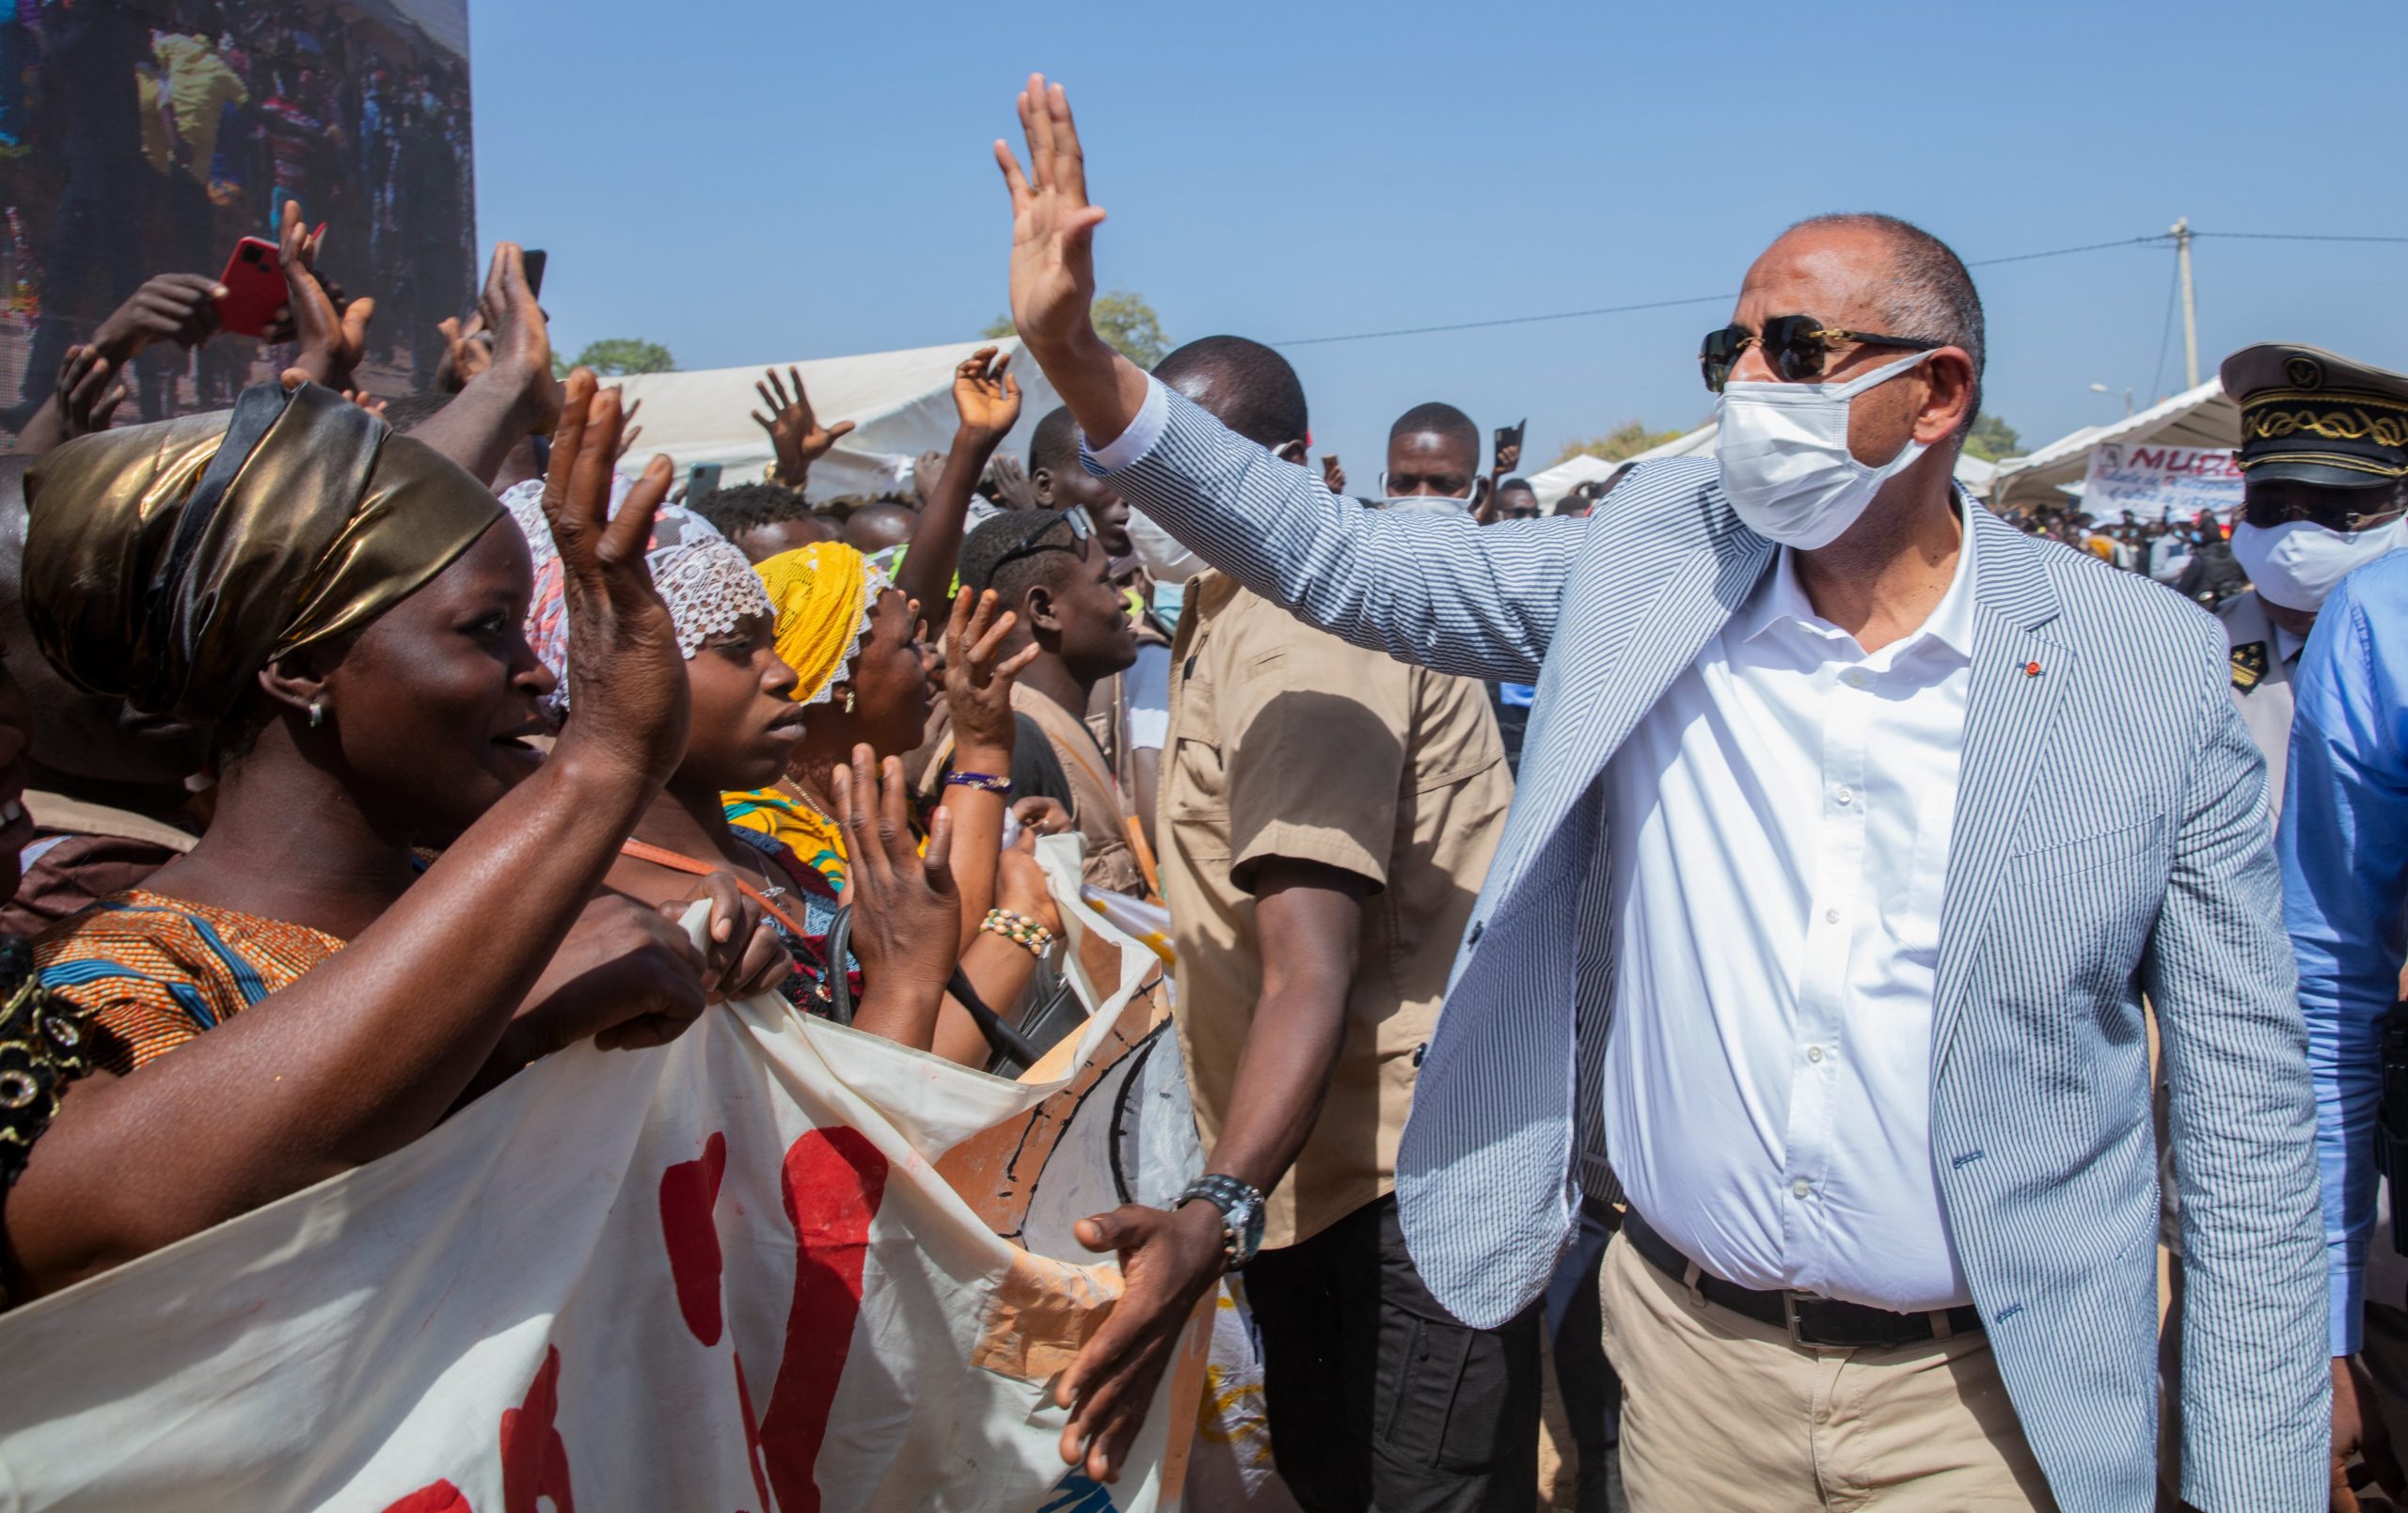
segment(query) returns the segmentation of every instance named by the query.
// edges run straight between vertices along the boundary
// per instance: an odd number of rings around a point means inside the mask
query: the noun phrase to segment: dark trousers
[[[1599,1283],[1602,1258],[1622,1216],[1609,1206],[1590,1198],[1583,1203],[1573,1247],[1563,1254],[1544,1298],[1545,1324],[1560,1399],[1577,1450],[1576,1513],[1623,1513],[1624,1504],[1617,1463],[1622,1386],[1604,1352]]]
[[[1262,1253],[1244,1269],[1244,1287],[1262,1338],[1266,1409],[1276,1468],[1306,1513],[1528,1513],[1536,1506],[1540,1304],[1496,1331],[1474,1330],[1452,1317],[1425,1288],[1405,1246],[1392,1196],[1368,1205],[1300,1244]]]

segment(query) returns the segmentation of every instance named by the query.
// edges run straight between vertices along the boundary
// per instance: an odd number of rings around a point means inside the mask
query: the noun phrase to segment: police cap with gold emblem
[[[2238,463],[2248,479],[2286,480],[2330,488],[2376,487],[2408,478],[2408,377],[2313,347],[2285,343],[2260,343],[2232,354],[2221,366],[2222,386],[2242,411]]]

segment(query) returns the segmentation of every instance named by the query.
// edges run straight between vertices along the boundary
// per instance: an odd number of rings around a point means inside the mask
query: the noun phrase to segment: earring
[[[320,701],[312,700],[308,707],[309,727],[313,729],[321,728],[325,721],[325,712],[323,704]]]
[[[848,715],[854,713],[857,705],[857,696],[854,689],[848,685],[846,695],[845,711]]]

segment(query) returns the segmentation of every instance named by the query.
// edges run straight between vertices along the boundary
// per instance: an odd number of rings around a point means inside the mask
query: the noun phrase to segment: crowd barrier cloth
[[[536,1064],[404,1150],[0,1317],[0,1510],[359,1510],[363,1513],[594,1513],[617,1509],[767,1513],[1167,1513],[1180,1505],[1212,1332],[1209,1300],[1119,1481],[1101,1487],[1062,1465],[1051,1386],[1118,1296],[1119,1274],[1069,1238],[1070,1221],[1126,1200],[1165,1202],[1200,1164],[1176,1039],[1162,1018],[1159,957],[1076,902],[1076,843],[1049,840],[1044,859],[1069,921],[1087,1024],[1021,1081],[994,1078],[793,1011],[774,996],[715,1008],[666,1048],[604,1053],[585,1044]]]

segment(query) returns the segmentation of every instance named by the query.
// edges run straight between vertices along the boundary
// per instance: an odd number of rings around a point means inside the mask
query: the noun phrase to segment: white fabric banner
[[[2101,523],[2113,523],[2128,509],[2144,522],[2155,522],[2169,515],[2187,522],[2204,509],[2226,515],[2242,506],[2243,477],[2229,449],[2197,449],[2137,443],[2101,443],[2090,454],[2082,496],[2082,508]]]
[[[1008,1082],[758,1000],[713,1011],[669,1047],[614,1053],[581,1046],[532,1066],[406,1149],[0,1318],[0,1509],[577,1513],[575,1509],[1018,1513],[1149,1513],[1177,1507],[1211,1328],[1202,1318],[1118,1484],[1101,1488],[1062,1466],[1049,1387],[1118,1293],[1118,1275],[1033,1219],[1053,1186],[1099,1208],[1187,1180],[1198,1160],[1174,1039],[1143,987],[1160,966],[1150,952],[1090,913],[1072,931],[1092,1018],[1053,1059],[1060,1078]],[[1119,1107],[1143,1092],[1142,1119],[1071,1116],[1107,1087]]]

